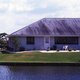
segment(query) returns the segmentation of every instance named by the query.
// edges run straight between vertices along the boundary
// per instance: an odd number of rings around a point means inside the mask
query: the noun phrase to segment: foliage
[[[0,33],[0,45],[2,48],[6,48],[8,39],[8,34],[6,33]]]
[[[14,36],[15,37],[11,37],[12,44],[14,45],[15,51],[18,51],[19,49],[19,41],[18,37]]]

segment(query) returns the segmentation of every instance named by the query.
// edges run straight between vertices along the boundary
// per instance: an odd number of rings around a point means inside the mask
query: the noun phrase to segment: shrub
[[[21,51],[25,51],[25,48],[24,47],[20,47],[19,50]]]

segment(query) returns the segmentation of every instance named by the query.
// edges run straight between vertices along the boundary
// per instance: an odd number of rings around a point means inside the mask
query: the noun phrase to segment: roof
[[[34,23],[19,30],[11,34],[10,36],[16,36],[14,35],[22,36],[20,35],[29,36],[27,35],[31,36],[30,35],[32,36],[37,35],[35,36],[44,35],[48,35],[57,36],[66,35],[64,36],[69,35],[71,36],[72,35],[80,36],[80,18],[44,18]]]

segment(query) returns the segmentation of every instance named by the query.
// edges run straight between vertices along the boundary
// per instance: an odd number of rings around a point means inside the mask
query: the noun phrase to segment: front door
[[[45,37],[44,40],[44,46],[46,50],[49,50],[50,48],[50,37]]]

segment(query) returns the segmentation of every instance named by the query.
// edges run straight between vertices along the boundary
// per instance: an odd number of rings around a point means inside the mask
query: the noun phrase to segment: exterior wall
[[[30,45],[25,42],[27,42],[26,37],[20,37],[20,47],[26,48],[24,49],[27,50],[33,50],[35,46],[36,45]]]
[[[35,40],[35,49],[38,50],[43,50],[44,48],[44,37],[36,37]]]
[[[35,37],[35,44],[33,45],[30,44],[30,45],[25,42],[27,42],[26,37],[17,37],[18,39],[19,46],[18,44],[19,48],[22,47],[26,49],[24,50],[40,50],[44,49],[44,37]],[[12,48],[14,49],[15,52],[15,48],[13,43],[12,42],[11,38],[10,37],[8,45]]]
[[[30,45],[26,43],[26,37],[18,37],[18,42],[19,40],[18,44],[19,42],[19,48],[22,47],[24,47],[26,51],[27,50],[44,50],[45,48],[44,44],[45,46],[44,37],[37,37],[39,36],[35,37],[35,44],[34,45]],[[68,48],[71,49],[79,49],[80,51],[80,36],[79,38],[79,44],[78,45],[74,44],[76,45],[72,44],[73,45],[69,44],[68,43]],[[54,37],[50,37],[50,48],[54,46],[55,44],[55,42]],[[57,43],[56,48],[57,49],[62,50],[64,45],[64,44],[59,45],[61,44],[58,45]],[[15,49],[14,46],[14,44],[12,44],[12,40],[10,38],[9,41],[9,46],[14,49]]]
[[[44,49],[44,38],[42,37],[35,37],[35,44],[32,45],[31,43],[30,45],[26,43],[27,39],[26,41],[26,37],[20,37],[20,46],[25,48],[25,50],[37,50]]]
[[[26,44],[26,38],[24,37],[20,37],[20,46],[25,47],[26,50],[44,50],[45,48],[44,43],[45,45],[44,41],[44,37],[35,37],[35,44],[33,45]],[[50,46],[51,48],[54,44],[54,37],[51,37],[50,40]]]
[[[54,38],[55,37],[50,37],[50,47],[53,47],[55,45]]]

